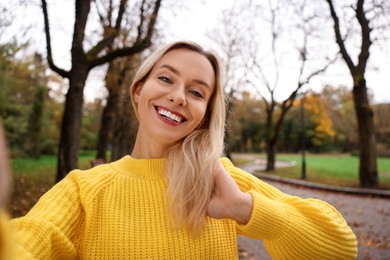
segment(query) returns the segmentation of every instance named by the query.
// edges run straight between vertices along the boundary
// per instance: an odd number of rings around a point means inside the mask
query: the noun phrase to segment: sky
[[[160,14],[171,21],[166,31],[166,42],[182,39],[193,40],[208,48],[214,46],[210,39],[206,36],[206,32],[215,26],[217,26],[218,18],[222,9],[230,5],[234,0],[193,1],[184,0],[186,7],[177,12],[173,13],[166,9]],[[52,1],[48,0],[49,14],[51,21],[52,44],[54,61],[60,67],[66,69],[70,69],[70,51],[73,26],[73,15],[74,11],[73,0]],[[368,88],[373,95],[375,103],[390,103],[390,59],[389,55],[385,55],[372,48],[369,69],[366,75]],[[13,27],[17,28],[18,26],[25,27],[31,25],[26,36],[18,35],[18,37],[32,37],[32,44],[35,44],[43,53],[46,46],[43,31],[43,21],[38,3],[36,8],[30,8],[22,12],[18,12],[18,17],[14,21]],[[330,68],[326,75],[314,78],[310,83],[310,88],[319,91],[324,84],[329,83],[336,85],[345,85],[351,89],[352,81],[345,64],[341,62]],[[85,91],[86,100],[92,100],[96,97],[103,98],[106,94],[102,80],[106,71],[102,68],[94,69],[89,76]],[[289,93],[288,84],[292,80],[288,74],[281,79],[285,84],[282,81],[283,88],[278,89],[277,98],[282,99],[286,97]],[[5,36],[11,37],[12,32]],[[371,65],[373,60],[376,65]],[[14,2],[16,0],[11,0],[10,3]],[[6,37],[1,37],[3,41]]]

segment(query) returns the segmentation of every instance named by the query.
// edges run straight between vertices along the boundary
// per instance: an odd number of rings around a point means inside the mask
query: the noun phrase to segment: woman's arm
[[[10,178],[9,163],[7,151],[7,147],[5,135],[0,117],[0,260],[5,259],[9,259],[11,255],[11,239],[8,224],[8,214],[6,214],[5,209],[9,194],[9,190],[11,185]]]
[[[352,231],[342,216],[335,208],[323,201],[314,199],[304,199],[297,197],[288,195],[268,184],[234,166],[228,159],[223,159],[222,162],[225,169],[225,179],[230,174],[242,193],[250,195],[252,199],[252,206],[249,221],[238,223],[237,228],[239,233],[249,237],[263,240],[269,254],[275,259],[355,259],[357,252],[357,245],[356,238]],[[235,207],[237,200],[231,200],[230,206],[223,202],[221,209],[225,208],[220,215],[228,214],[232,211],[226,208]],[[224,194],[229,194],[228,188],[233,195],[238,191],[232,186],[225,186]],[[226,183],[226,181],[220,181],[216,176],[215,185]],[[235,194],[234,198],[240,197]]]
[[[251,195],[247,193],[242,192],[234,180],[227,172],[219,161],[214,168],[214,188],[213,193],[208,206],[207,213],[209,217],[220,219],[223,218],[227,218],[232,219],[241,224],[246,224],[250,219],[252,211],[253,205],[253,200]]]
[[[40,199],[37,203],[26,216],[11,220],[11,225],[15,247],[15,251],[18,255],[20,259],[77,259],[79,235],[84,221],[84,211],[81,203],[76,172],[72,172],[63,180],[57,184],[45,194]]]
[[[76,245],[77,231],[83,221],[83,212],[79,198],[78,186],[73,174],[70,174],[61,182],[54,187],[42,197],[35,207],[24,217],[12,221],[10,226],[9,217],[5,210],[11,184],[10,179],[10,172],[6,141],[2,126],[0,120],[0,260],[13,259],[75,259],[77,255]]]

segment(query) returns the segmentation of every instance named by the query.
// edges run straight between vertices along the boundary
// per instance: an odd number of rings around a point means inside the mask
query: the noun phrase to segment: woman
[[[216,57],[192,42],[176,42],[162,48],[149,57],[140,68],[131,87],[131,96],[139,121],[139,128],[135,145],[132,154],[112,163],[98,166],[86,171],[75,170],[45,194],[27,216],[11,221],[17,246],[16,253],[24,259],[238,259],[236,235],[240,234],[263,240],[270,255],[276,259],[354,259],[356,255],[356,238],[340,214],[331,206],[322,201],[289,196],[236,167],[227,158],[222,158],[225,115],[224,97],[220,79],[220,66]]]

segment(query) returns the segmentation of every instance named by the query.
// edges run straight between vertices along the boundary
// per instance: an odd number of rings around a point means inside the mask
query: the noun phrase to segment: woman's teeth
[[[162,109],[158,109],[158,113],[163,116],[173,121],[178,122],[180,123],[183,119],[181,117],[170,112]]]

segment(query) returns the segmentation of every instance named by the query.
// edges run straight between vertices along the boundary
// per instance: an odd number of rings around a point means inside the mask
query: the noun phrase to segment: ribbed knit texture
[[[15,259],[183,259],[238,259],[237,244],[237,233],[258,239],[263,239],[267,248],[273,259],[354,259],[356,255],[356,238],[339,213],[331,206],[321,201],[310,199],[305,200],[287,195],[247,173],[233,166],[228,159],[222,159],[223,165],[231,174],[242,190],[252,195],[254,203],[251,219],[246,225],[240,225],[233,221],[225,219],[221,220],[207,218],[208,225],[199,237],[194,237],[184,229],[177,229],[170,222],[167,215],[166,200],[166,185],[164,175],[164,159],[135,159],[127,156],[116,162],[100,166],[84,171],[74,170],[63,180],[46,193],[26,216],[11,221],[16,242]]]

